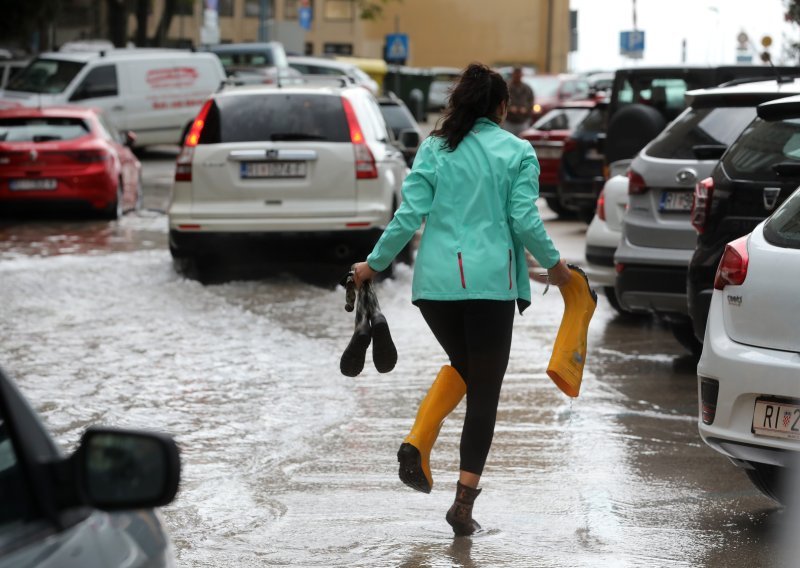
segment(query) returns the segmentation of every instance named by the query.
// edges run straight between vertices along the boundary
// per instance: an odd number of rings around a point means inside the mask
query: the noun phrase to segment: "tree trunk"
[[[176,9],[177,0],[165,0],[163,10],[155,35],[153,42],[155,46],[162,46],[167,38],[169,28]]]
[[[143,47],[147,46],[147,31],[149,0],[136,0],[136,17],[137,25],[135,39],[135,43],[137,47]]]
[[[127,4],[122,0],[107,0],[109,39],[116,47],[125,47],[127,40]]]

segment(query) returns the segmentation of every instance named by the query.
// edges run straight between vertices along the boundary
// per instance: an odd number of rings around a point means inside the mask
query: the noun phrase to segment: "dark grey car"
[[[693,91],[686,94],[690,106],[638,154],[632,163],[629,173],[629,205],[623,221],[623,233],[614,257],[617,267],[616,294],[623,309],[635,312],[650,312],[667,319],[677,340],[698,355],[701,346],[694,336],[688,314],[686,287],[687,268],[695,248],[696,234],[690,222],[694,185],[709,176],[725,150],[755,117],[757,105],[763,102],[800,93],[800,80],[781,83],[771,81],[739,84],[735,86]]]

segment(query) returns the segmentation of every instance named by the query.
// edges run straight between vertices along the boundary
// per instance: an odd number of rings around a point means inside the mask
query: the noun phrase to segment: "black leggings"
[[[492,441],[500,392],[509,357],[515,306],[515,301],[475,300],[449,301],[417,300],[417,304],[426,322],[450,359],[451,364],[460,374],[467,386],[467,406],[460,447],[460,469],[478,475],[482,473]]]

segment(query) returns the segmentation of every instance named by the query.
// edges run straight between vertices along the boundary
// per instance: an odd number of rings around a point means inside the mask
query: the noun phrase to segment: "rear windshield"
[[[76,118],[34,117],[17,117],[0,119],[0,142],[40,142],[70,140],[84,136],[91,131],[85,121]]]
[[[234,67],[262,67],[267,66],[286,67],[289,65],[284,50],[277,48],[269,48],[254,50],[230,51],[223,49],[216,53],[225,68]]]
[[[46,59],[37,59],[14,76],[9,82],[6,88],[7,90],[48,94],[62,93],[83,67],[85,63],[69,61]]]
[[[556,77],[527,77],[523,76],[522,80],[532,89],[535,97],[554,97],[556,94],[560,85],[560,80]]]
[[[533,126],[533,128],[544,131],[559,130],[567,130],[572,131],[589,115],[591,109],[585,108],[558,108],[550,111],[540,118]]]
[[[415,127],[413,120],[399,105],[391,104],[381,104],[380,106],[381,112],[388,126],[397,134],[401,130]]]
[[[685,107],[685,100],[684,95],[688,87],[685,80],[678,78],[657,78],[638,76],[633,76],[625,79],[619,91],[617,101],[618,109],[628,104],[644,104],[652,107],[659,111],[668,120],[673,120]]]
[[[240,95],[216,99],[209,112],[206,125],[199,139],[199,144],[268,141],[309,141],[350,142],[350,133],[340,97],[331,95],[289,93],[283,94],[268,94]]]
[[[697,160],[691,148],[698,145],[722,145],[729,146],[756,116],[756,111],[754,107],[720,107],[710,108],[689,109],[674,122],[652,142],[646,153],[653,157],[666,159],[685,160]]]
[[[590,111],[584,120],[580,123],[576,129],[576,132],[604,132],[605,128],[608,108],[605,104],[594,108]]]
[[[774,181],[776,174],[772,166],[782,162],[800,163],[800,119],[793,119],[771,122],[756,119],[743,132],[724,157],[722,163],[729,175],[735,178],[759,181]]]
[[[779,247],[800,249],[800,191],[795,191],[789,198],[766,222],[763,230],[765,239],[769,242]]]

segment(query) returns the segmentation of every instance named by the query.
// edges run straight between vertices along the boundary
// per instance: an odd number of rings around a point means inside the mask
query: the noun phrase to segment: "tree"
[[[796,25],[800,25],[800,0],[785,0],[785,5],[786,11],[784,17],[786,22],[792,23]],[[800,52],[800,42],[790,42],[788,48],[784,48],[792,58],[797,59]]]
[[[359,18],[366,20],[377,20],[382,17],[385,5],[391,2],[396,2],[394,1],[402,2],[402,0],[380,0],[376,1],[370,0],[357,0],[357,6],[359,10]]]
[[[15,0],[0,0],[0,11],[3,15],[0,19],[0,38],[7,40],[14,40],[21,46],[28,48],[41,49],[47,45],[47,29],[55,20],[59,12],[60,4],[59,0],[26,0],[22,2]],[[30,45],[31,36],[35,32],[39,32],[39,44],[35,46]]]

